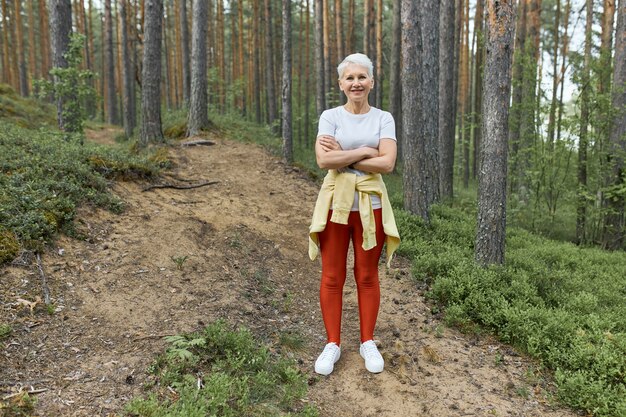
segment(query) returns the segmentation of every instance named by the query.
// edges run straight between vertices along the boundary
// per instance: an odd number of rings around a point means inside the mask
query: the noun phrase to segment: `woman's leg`
[[[351,231],[349,226],[330,222],[331,211],[329,215],[327,224],[325,230],[319,234],[320,245],[322,264],[322,275],[320,289],[320,302],[322,314],[327,334],[327,343],[335,342],[339,346],[341,327],[343,286],[346,278],[346,272],[347,254],[349,246]]]
[[[362,239],[363,228],[357,211],[356,213],[356,220],[349,222],[354,225],[353,236],[353,242],[355,257],[354,273],[357,286],[360,322],[361,342],[372,340],[376,323],[380,302],[380,291],[378,271],[378,265],[383,246],[385,239],[382,222],[382,210],[377,208],[374,212],[376,224],[376,232],[377,246],[367,251],[363,250],[362,246],[363,238]]]

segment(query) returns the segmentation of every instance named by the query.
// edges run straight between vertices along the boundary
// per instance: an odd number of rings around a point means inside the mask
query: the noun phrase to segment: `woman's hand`
[[[322,148],[325,152],[333,151],[342,150],[341,146],[333,136],[327,135],[322,135],[318,137],[318,140]]]

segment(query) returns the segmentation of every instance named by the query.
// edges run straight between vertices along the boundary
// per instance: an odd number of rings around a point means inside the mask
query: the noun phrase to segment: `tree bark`
[[[603,246],[608,249],[615,250],[623,248],[625,240],[625,199],[624,195],[625,181],[625,171],[624,160],[626,153],[626,0],[619,0],[617,15],[617,21],[615,39],[615,51],[613,73],[612,106],[614,113],[609,140],[609,152],[608,163],[611,175],[609,183],[609,188],[606,194],[607,212],[605,219],[604,241]]]
[[[208,0],[194,0],[193,7],[192,41],[191,84],[191,92],[189,108],[187,136],[193,136],[199,134],[201,130],[208,128],[210,124],[208,117],[207,74],[207,30]]]
[[[324,0],[315,0],[315,25],[314,29],[315,45],[315,58],[314,62],[315,72],[317,76],[316,85],[316,109],[318,117],[326,108],[326,99],[325,94],[326,90],[325,81],[325,65],[328,65],[324,61],[324,45],[323,28]]]
[[[273,133],[276,133],[276,127],[274,124],[277,118],[277,114],[276,97],[274,79],[274,53],[273,42],[272,21],[271,0],[265,0],[265,46],[267,57],[265,65],[266,89],[267,94],[268,116],[268,123]]]
[[[376,72],[375,76],[377,81],[374,86],[375,88],[375,106],[382,109],[384,79],[383,62],[383,0],[377,0],[376,19],[376,61],[375,59],[376,67]]]
[[[483,75],[484,53],[484,0],[477,0],[474,35],[475,53],[473,79],[473,89],[474,93],[472,103],[472,111],[471,135],[474,144],[473,151],[472,177],[476,179],[478,171],[479,152],[481,141],[482,132],[481,128],[482,122],[481,108],[482,104],[482,95]]]
[[[511,148],[511,177],[509,182],[511,190],[517,190],[518,186],[517,180],[519,163],[518,158],[522,155],[519,155],[520,143],[520,130],[523,110],[522,106],[523,94],[523,86],[525,62],[527,62],[525,45],[526,39],[526,30],[527,26],[526,21],[528,0],[519,0],[515,37],[515,46],[514,59],[512,71],[512,102],[510,110],[509,127],[509,141]]]
[[[9,36],[8,38],[9,30],[8,31],[9,23],[9,18],[7,4],[7,0],[1,0],[2,16],[2,58],[3,82],[10,84],[10,64],[9,57],[10,51]]]
[[[581,96],[580,127],[578,153],[578,171],[577,208],[576,239],[578,244],[581,245],[587,241],[586,232],[587,195],[588,191],[587,176],[588,129],[590,118],[590,73],[591,59],[593,16],[593,0],[586,0],[586,15],[585,36],[584,59],[583,73],[581,79]]]
[[[504,263],[506,227],[506,202],[508,115],[511,81],[510,75],[515,9],[513,0],[487,0],[486,54],[483,111],[483,126],[484,138],[480,153],[481,160],[479,176],[477,230],[475,246],[475,259],[483,265]]]
[[[115,67],[113,43],[112,21],[111,4],[111,0],[104,0],[105,18],[105,38],[104,42],[105,54],[105,65],[107,84],[106,94],[107,98],[106,118],[108,124],[118,124],[119,122],[117,114],[117,99],[115,83]]]
[[[53,68],[66,68],[68,65],[65,54],[68,50],[70,38],[72,30],[71,0],[49,0],[50,36],[52,51]],[[60,130],[65,131],[68,123],[64,114],[64,106],[69,97],[59,96],[56,101],[57,107],[57,119]],[[59,82],[55,78],[54,82]]]
[[[161,116],[161,40],[162,32],[163,0],[145,0],[145,7],[144,40],[144,48],[142,78],[142,120],[140,141],[142,145],[157,142],[162,142],[164,139],[162,131]]]
[[[123,71],[123,121],[126,138],[131,138],[135,126],[135,111],[132,98],[133,94],[133,78],[134,70],[132,66],[131,53],[129,42],[127,18],[127,0],[120,0],[120,10],[121,36],[122,42],[121,47],[122,51]]]
[[[261,93],[258,88],[261,84],[261,77],[260,73],[261,69],[260,62],[260,51],[261,47],[259,21],[261,20],[260,11],[259,0],[253,0],[253,12],[255,17],[253,23],[253,35],[255,47],[254,50],[254,82],[257,88],[254,94],[255,100],[255,108],[256,122],[260,125],[262,121],[261,104]]]
[[[553,151],[554,147],[555,126],[556,120],[557,97],[559,80],[558,64],[559,39],[560,35],[559,31],[560,25],[561,5],[560,0],[556,0],[556,9],[554,26],[553,31],[553,42],[554,42],[552,54],[553,67],[552,98],[551,96],[547,135],[548,147],[549,151]]]
[[[191,85],[190,62],[189,37],[188,22],[186,0],[180,0],[180,22],[179,20],[181,35],[182,69],[183,93],[183,101],[185,108],[188,108],[190,104],[189,102],[190,98]],[[202,23],[207,25],[206,21]],[[205,48],[206,46],[206,40],[205,42]],[[206,58],[206,53],[204,55]]]
[[[407,210],[421,217],[429,224],[431,206],[439,200],[438,118],[433,116],[438,114],[439,40],[439,2],[424,1],[418,6],[413,0],[403,0],[402,5],[403,79],[403,134],[405,147],[403,152],[404,170],[403,176],[404,190],[404,205]]]
[[[283,148],[283,157],[289,163],[293,162],[293,148],[292,125],[292,100],[291,96],[292,84],[292,60],[291,39],[292,35],[291,14],[291,0],[282,0],[282,15],[283,35],[282,44],[283,48],[282,73],[282,126]]]
[[[398,148],[398,159],[402,160],[403,145],[402,132],[402,100],[401,75],[401,0],[393,0],[393,13],[392,24],[389,85],[389,112],[393,115],[396,125],[396,132]]]
[[[16,43],[18,60],[19,84],[20,94],[26,98],[29,94],[29,81],[28,72],[26,64],[25,51],[23,39],[24,34],[23,31],[22,15],[21,10],[21,0],[15,0],[15,12],[16,18],[15,22],[16,26]],[[31,44],[31,48],[35,47]]]
[[[455,130],[454,110],[455,106],[454,87],[454,57],[455,47],[454,43],[455,33],[454,21],[455,17],[455,0],[443,0],[441,4],[440,23],[439,62],[439,103],[438,130],[440,162],[440,193],[442,198],[452,198],[453,194]]]

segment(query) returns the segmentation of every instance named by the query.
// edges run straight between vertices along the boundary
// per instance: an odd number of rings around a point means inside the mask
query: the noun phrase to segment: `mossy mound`
[[[0,229],[0,264],[11,261],[18,255],[20,246],[16,236],[12,232],[5,229]]]

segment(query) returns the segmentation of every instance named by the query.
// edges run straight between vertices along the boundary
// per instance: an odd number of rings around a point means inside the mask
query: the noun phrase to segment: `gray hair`
[[[373,66],[372,62],[365,54],[359,53],[356,53],[349,55],[338,65],[337,70],[340,79],[342,77],[345,69],[348,65],[353,64],[359,65],[365,67],[369,76],[373,78]]]

